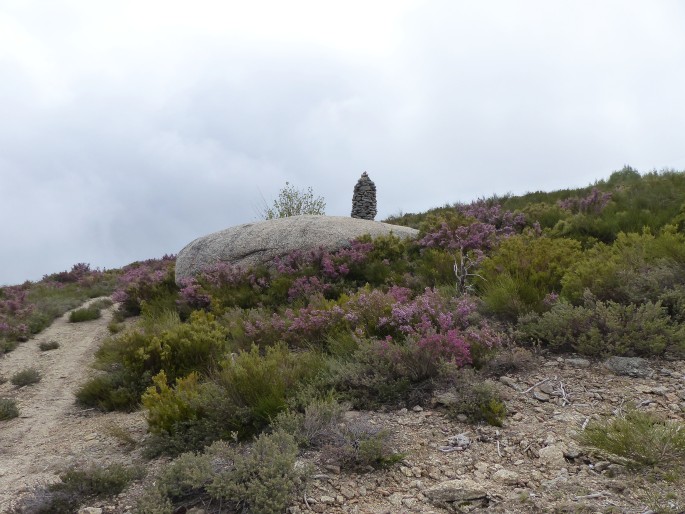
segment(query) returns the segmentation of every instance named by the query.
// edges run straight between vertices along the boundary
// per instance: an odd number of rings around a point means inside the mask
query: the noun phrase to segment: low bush
[[[71,514],[77,511],[83,503],[97,499],[103,499],[114,496],[120,493],[134,480],[141,479],[144,475],[142,468],[134,467],[127,467],[117,464],[113,464],[105,467],[95,465],[84,468],[71,467],[59,475],[60,481],[46,486],[39,487],[30,494],[21,499],[18,505],[14,507],[13,514]]]
[[[71,312],[69,316],[69,321],[73,323],[95,320],[101,318],[101,309],[92,305],[87,307],[80,308]]]
[[[17,387],[21,387],[38,383],[41,379],[40,373],[37,369],[33,368],[27,368],[14,374],[10,379],[11,383]]]
[[[640,411],[632,407],[622,414],[602,422],[591,422],[585,431],[581,432],[579,439],[584,444],[618,458],[630,468],[639,469],[651,467],[663,470],[677,470],[685,468],[685,427],[683,423],[663,420],[653,413]]]
[[[507,413],[506,406],[502,400],[496,387],[492,382],[479,380],[474,373],[462,372],[455,377],[453,382],[444,393],[440,395],[440,402],[447,407],[447,413],[450,418],[455,419],[461,415],[465,416],[468,422],[473,423],[483,422],[495,426],[502,426]]]
[[[163,372],[154,378],[154,385],[147,390],[142,398],[144,406],[148,409],[148,422],[150,431],[156,436],[150,442],[149,456],[159,452],[175,454],[185,445],[189,448],[199,448],[217,439],[234,437],[244,439],[261,431],[281,412],[287,409],[289,399],[297,395],[300,389],[307,386],[326,364],[323,358],[315,352],[291,352],[282,344],[267,349],[263,355],[255,345],[249,352],[241,351],[222,363],[219,370],[202,383],[197,373],[178,379],[172,388]]]
[[[682,354],[685,349],[685,327],[673,323],[666,310],[660,303],[647,302],[641,305],[624,305],[611,301],[598,301],[591,295],[587,293],[584,305],[575,307],[565,302],[560,302],[554,305],[551,310],[542,314],[530,314],[519,319],[517,334],[521,340],[539,344],[554,351],[565,352],[574,351],[589,356],[623,355],[630,356],[654,356],[663,354],[667,350]]]
[[[519,316],[531,311],[540,312],[547,310],[544,301],[548,293],[559,292],[562,286],[562,279],[568,270],[579,258],[581,254],[580,244],[576,241],[565,239],[554,239],[547,237],[537,237],[532,234],[515,235],[504,240],[491,256],[483,261],[480,272],[485,280],[482,284],[483,299],[486,309],[497,316],[509,321],[515,321]]]
[[[534,365],[534,357],[530,350],[520,347],[501,349],[489,358],[483,367],[483,371],[487,373],[498,377],[507,374],[528,370]]]
[[[282,430],[294,437],[299,446],[306,448],[320,448],[331,441],[338,426],[342,421],[346,406],[337,402],[331,395],[325,398],[316,399],[307,405],[304,412],[290,410],[282,412],[276,417],[271,425],[273,431]]]
[[[284,511],[289,501],[301,487],[307,473],[305,468],[296,468],[297,445],[291,436],[281,431],[270,434],[261,434],[248,449],[242,449],[223,442],[217,442],[207,448],[204,453],[187,453],[180,456],[165,468],[154,484],[147,489],[137,506],[138,514],[153,514],[173,512],[176,505],[190,506],[202,500],[204,509],[219,506],[229,512],[257,512],[265,514],[276,514]]]
[[[48,342],[47,341],[39,343],[39,349],[42,351],[48,351],[52,350],[57,349],[60,347],[59,343],[55,341],[50,341]]]
[[[19,416],[19,410],[16,404],[16,400],[8,398],[0,398],[0,421],[4,420],[8,420]]]
[[[140,403],[140,397],[147,386],[149,380],[147,376],[140,377],[132,375],[123,369],[119,368],[114,371],[91,378],[76,391],[76,401],[83,407],[93,407],[105,411],[119,410],[124,411],[132,411],[137,409]]]
[[[372,469],[386,467],[401,461],[405,456],[394,451],[391,447],[391,433],[361,420],[355,420],[344,424],[338,424],[328,437],[328,441],[322,448],[321,458],[323,462],[340,466],[341,469],[360,471],[367,471]]]

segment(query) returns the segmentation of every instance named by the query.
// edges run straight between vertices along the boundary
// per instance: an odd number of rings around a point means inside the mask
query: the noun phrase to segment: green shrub
[[[683,272],[685,268],[685,235],[675,233],[673,227],[667,227],[656,237],[649,232],[624,234],[620,233],[612,245],[598,244],[584,253],[582,257],[570,268],[562,280],[562,296],[575,305],[581,304],[586,290],[590,291],[598,300],[610,300],[622,303],[643,303],[647,301],[656,301],[663,290],[685,283]]]
[[[271,425],[272,430],[281,430],[292,435],[300,446],[306,448],[319,448],[331,440],[339,424],[341,423],[346,406],[337,402],[331,395],[325,398],[316,399],[306,406],[304,413],[291,410],[280,412]]]
[[[40,373],[37,369],[33,368],[27,368],[14,374],[10,379],[11,383],[17,387],[21,387],[34,384],[40,381],[41,377]]]
[[[271,208],[266,204],[261,208],[259,213],[263,219],[269,220],[270,219],[301,215],[324,215],[326,205],[325,200],[321,197],[315,197],[311,187],[301,190],[296,188],[287,181],[286,184],[279,192],[278,200],[274,200]]]
[[[117,338],[121,361],[126,369],[139,376],[147,372],[152,376],[164,370],[169,382],[195,371],[206,373],[209,369],[223,359],[228,347],[226,329],[216,321],[213,315],[202,311],[194,311],[187,323],[177,324],[157,335],[150,329],[142,333],[137,331],[126,332]]]
[[[282,432],[277,432],[268,435],[264,434],[256,439],[253,446],[246,455],[241,456],[229,447],[224,445],[209,449],[209,453],[232,463],[231,467],[215,475],[207,490],[211,496],[237,506],[241,505],[250,511],[267,514],[283,512],[294,492],[299,486],[302,476],[294,467],[297,454],[297,445],[291,436]]]
[[[194,372],[186,377],[177,379],[173,388],[168,385],[168,380],[163,370],[153,378],[153,385],[142,395],[142,402],[148,412],[147,419],[150,431],[155,434],[172,432],[177,424],[183,422],[193,422],[205,416],[209,402],[205,394],[205,390],[199,382],[199,375]]]
[[[492,382],[479,380],[473,373],[462,371],[456,377],[454,383],[440,396],[440,400],[447,408],[449,418],[455,419],[460,415],[466,416],[467,420],[472,423],[484,422],[494,426],[502,426],[507,413],[506,406],[502,400],[496,387]]]
[[[402,460],[405,456],[392,450],[391,445],[391,432],[359,420],[355,420],[345,424],[339,424],[331,433],[326,444],[322,449],[322,460],[348,470],[367,470],[371,468],[380,468],[389,466]]]
[[[300,487],[306,475],[306,470],[294,468],[297,455],[297,445],[291,436],[280,431],[268,435],[264,434],[255,440],[251,448],[243,450],[223,442],[216,442],[201,454],[187,453],[180,456],[164,469],[154,484],[149,487],[137,507],[138,514],[172,513],[174,505],[191,503],[202,498],[205,508],[218,507],[234,512],[257,512],[266,514],[283,512],[288,502]]]
[[[222,420],[227,430],[237,432],[240,438],[255,434],[268,425],[277,414],[286,409],[288,399],[313,380],[316,375],[324,368],[325,362],[320,354],[313,352],[291,352],[285,345],[279,344],[273,347],[267,348],[264,354],[255,346],[248,352],[242,351],[222,363],[221,369],[213,379],[220,392],[214,407],[214,416]]]
[[[39,349],[42,351],[48,351],[52,350],[57,349],[60,347],[59,343],[55,341],[50,341],[48,342],[43,342],[39,343]]]
[[[124,411],[133,411],[138,408],[141,395],[145,389],[149,380],[148,376],[140,377],[134,376],[122,369],[116,370],[90,379],[79,388],[76,393],[76,400],[82,407],[93,407],[105,411],[119,410]]]
[[[50,486],[51,491],[64,492],[82,498],[101,498],[114,496],[122,492],[131,481],[142,478],[144,474],[142,469],[137,467],[128,467],[118,464],[112,464],[106,467],[95,465],[81,469],[73,467],[60,474],[60,481]]]
[[[77,309],[71,312],[69,316],[69,321],[73,323],[95,320],[101,317],[101,309],[97,307],[92,306],[88,306],[83,308]]]
[[[619,458],[629,467],[635,469],[651,467],[669,470],[685,468],[685,425],[680,422],[665,421],[652,413],[640,411],[634,408],[630,408],[622,415],[609,419],[604,422],[596,422],[590,423],[585,431],[581,432],[579,439],[584,444]]]
[[[325,390],[333,389],[340,394],[341,399],[348,402],[356,409],[373,409],[385,405],[396,407],[404,407],[423,403],[429,398],[434,386],[433,380],[439,377],[442,367],[442,362],[431,354],[422,350],[416,340],[410,339],[403,344],[388,344],[384,341],[359,339],[357,350],[348,358],[331,358],[326,373],[319,377],[319,387]]]
[[[162,453],[174,454],[191,449],[199,449],[217,439],[235,437],[243,439],[259,432],[270,424],[271,420],[287,408],[289,399],[297,395],[299,390],[308,384],[324,365],[323,359],[314,352],[291,352],[283,345],[267,348],[263,356],[255,345],[249,352],[240,352],[221,364],[221,369],[202,384],[197,373],[177,380],[173,388],[169,386],[166,376],[162,373],[154,378],[154,384],[143,396],[143,404],[148,410],[148,425],[154,436],[150,439],[147,452],[150,456]]]
[[[491,374],[499,377],[510,373],[514,373],[527,370],[533,366],[534,362],[533,354],[528,349],[519,347],[501,349],[487,360],[483,368],[484,371]]]
[[[216,321],[213,315],[200,311],[194,312],[187,323],[181,323],[177,315],[168,310],[149,313],[145,309],[140,328],[123,332],[117,336],[107,339],[96,353],[96,362],[106,373],[89,381],[78,390],[77,399],[81,404],[106,410],[134,410],[140,402],[141,394],[152,384],[152,377],[163,371],[168,383],[194,372],[206,373],[224,357],[228,346],[226,329]]]
[[[586,295],[585,305],[576,307],[564,302],[554,305],[551,310],[541,315],[531,314],[520,318],[517,329],[517,334],[522,340],[542,345],[554,351],[564,352],[572,351],[591,356],[621,355],[632,356],[651,356],[660,355],[667,349],[677,352],[685,351],[684,328],[672,322],[666,310],[659,302],[655,303],[649,302],[639,306],[633,305],[623,305],[610,301],[605,302],[597,301],[590,295]]]
[[[16,513],[47,514],[72,514],[77,511],[82,504],[86,502],[115,496],[123,491],[131,481],[139,479],[144,475],[143,470],[137,467],[127,467],[116,464],[105,467],[95,465],[84,468],[77,468],[73,467],[60,474],[60,481],[46,486],[40,486],[26,496],[21,499],[12,512]]]
[[[564,275],[581,254],[579,242],[567,239],[554,239],[523,234],[510,237],[504,240],[496,251],[482,263],[480,272],[485,280],[482,286],[484,304],[488,311],[502,318],[513,321],[519,316],[531,311],[542,312],[545,308],[544,299],[550,293],[560,291]]]
[[[19,416],[19,410],[16,405],[16,400],[8,398],[0,398],[0,421],[4,420],[8,420]]]

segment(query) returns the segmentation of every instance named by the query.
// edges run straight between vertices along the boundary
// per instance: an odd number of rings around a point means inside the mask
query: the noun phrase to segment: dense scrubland
[[[104,273],[79,264],[70,271],[44,277],[43,281],[0,288],[0,352],[6,352],[87,298],[110,294],[119,305],[118,320],[109,325],[112,335],[98,351],[95,365],[100,372],[77,392],[78,403],[105,411],[146,409],[149,430],[145,453],[151,458],[162,455],[177,457],[140,499],[139,512],[171,512],[180,505],[220,506],[225,511],[282,512],[291,496],[306,482],[308,470],[294,465],[303,449],[320,449],[323,461],[354,471],[389,466],[403,457],[391,451],[390,434],[370,426],[339,423],[345,410],[395,408],[426,404],[439,392],[450,392],[446,413],[474,423],[501,424],[507,415],[505,404],[485,378],[527,366],[532,352],[572,352],[590,357],[625,356],[682,358],[685,353],[685,173],[670,171],[641,174],[627,167],[586,188],[490,198],[389,218],[387,222],[416,227],[421,235],[411,242],[392,237],[357,240],[341,251],[292,252],[268,266],[243,270],[221,263],[177,287],[174,280],[174,257],[166,256]],[[685,464],[685,431],[669,426],[670,459],[677,470]],[[46,512],[67,511],[87,493],[65,493],[65,485],[56,488]],[[646,435],[664,425],[658,420],[633,414],[620,422],[638,424]],[[137,324],[124,329],[124,318],[138,316]],[[135,476],[131,471],[118,469],[109,474]],[[640,441],[630,441],[623,446],[640,447]],[[599,432],[610,433],[613,425],[606,425]]]

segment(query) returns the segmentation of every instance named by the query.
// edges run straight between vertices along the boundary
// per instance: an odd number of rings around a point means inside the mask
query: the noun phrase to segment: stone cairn
[[[370,220],[374,220],[377,213],[376,192],[376,187],[373,181],[369,177],[366,171],[364,172],[354,188],[351,217],[356,218]]]

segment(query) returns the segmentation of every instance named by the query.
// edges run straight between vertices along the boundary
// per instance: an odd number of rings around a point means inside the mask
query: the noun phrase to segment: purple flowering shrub
[[[426,289],[421,295],[414,295],[410,289],[395,286],[384,292],[379,289],[364,288],[351,295],[345,295],[337,301],[327,300],[321,297],[300,308],[286,308],[277,313],[256,309],[243,312],[239,322],[233,317],[234,333],[240,334],[243,348],[252,343],[267,347],[281,340],[291,346],[314,346],[325,347],[329,338],[344,332],[353,332],[357,338],[377,339],[394,346],[406,344],[410,340],[416,343],[418,351],[425,353],[429,358],[453,361],[458,367],[472,363],[470,348],[476,344],[483,348],[491,348],[500,344],[501,335],[490,327],[485,320],[479,320],[476,301],[470,297],[446,297],[433,289]],[[235,330],[236,324],[240,325],[240,330]]]
[[[69,309],[76,307],[89,298],[110,294],[112,290],[115,273],[91,269],[88,264],[80,263],[73,266],[71,270],[44,276],[42,280],[36,283],[28,281],[20,285],[7,286],[0,288],[0,353],[14,348],[14,342],[27,340],[30,335],[38,333]]]
[[[127,316],[140,315],[142,303],[153,301],[159,305],[173,309],[177,290],[174,274],[175,256],[171,255],[166,255],[159,259],[152,259],[134,263],[122,268],[122,272],[118,279],[116,291],[112,295],[112,299],[120,304],[120,311]]]
[[[30,334],[28,326],[25,322],[33,312],[35,306],[28,301],[28,289],[24,286],[8,286],[0,289],[0,340],[4,339],[8,341],[17,341],[26,340]],[[4,345],[0,347],[0,353],[3,352]]]
[[[472,283],[475,278],[484,279],[477,271],[488,252],[492,251],[504,239],[521,232],[527,224],[525,214],[503,210],[499,204],[491,205],[484,201],[478,201],[468,205],[455,207],[459,216],[453,216],[448,220],[442,221],[440,225],[427,232],[417,243],[426,249],[440,249],[444,252],[425,252],[427,259],[438,261],[439,266],[444,269],[447,255],[449,255],[449,264],[458,295],[473,292],[474,288]]]
[[[557,206],[574,214],[590,214],[599,215],[608,205],[612,198],[612,192],[603,192],[596,188],[592,188],[592,190],[584,197],[573,196],[562,200],[557,200]]]

